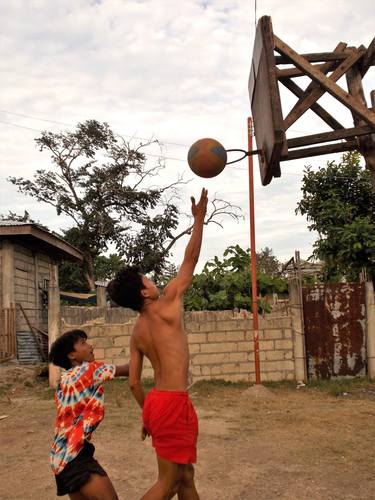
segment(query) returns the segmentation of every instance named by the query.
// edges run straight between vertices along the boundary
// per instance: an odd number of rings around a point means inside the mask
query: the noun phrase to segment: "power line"
[[[76,126],[70,123],[69,123],[38,117],[21,113],[12,112],[5,110],[0,110],[1,113],[8,114],[20,117],[51,123],[72,127]],[[168,141],[161,140],[160,142],[163,144],[167,144],[176,146],[185,147],[189,147],[188,145],[180,143]],[[125,137],[128,137],[134,139],[143,140],[148,141],[150,138],[140,137],[128,134],[121,134]],[[8,122],[1,122],[9,125],[18,126]],[[21,128],[29,129],[29,127],[18,125]],[[31,130],[38,130],[36,129],[30,129]]]
[[[30,127],[25,126],[12,123],[0,120],[0,123],[2,123],[6,125],[15,127],[30,130],[36,132],[42,132],[41,130],[32,128]]]

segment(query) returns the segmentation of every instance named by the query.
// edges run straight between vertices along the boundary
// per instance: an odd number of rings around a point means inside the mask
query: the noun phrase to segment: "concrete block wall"
[[[204,379],[223,379],[229,381],[244,381],[251,382],[255,380],[255,374],[253,350],[253,335],[250,315],[246,313],[234,313],[230,311],[201,311],[184,313],[185,328],[188,336],[190,355],[189,383]],[[84,310],[93,308],[81,308],[81,313],[77,313],[77,308],[64,307],[62,311],[61,332],[74,328],[81,328],[85,330],[95,348],[96,359],[116,364],[126,363],[130,357],[129,340],[137,316],[124,310],[117,310],[112,319],[117,319],[121,313],[125,317],[121,323],[108,322],[109,316],[96,316],[98,310],[86,313],[96,317],[85,322],[77,322],[77,318],[85,319]],[[287,316],[260,318],[259,330],[261,373],[262,381],[294,380],[294,361],[291,317]],[[143,377],[153,377],[153,372],[147,359],[144,360]]]
[[[190,363],[190,368],[194,381],[202,379],[223,379],[229,381],[255,381],[255,374],[252,321],[250,315],[228,311],[213,312],[204,311],[185,313],[185,327],[187,331],[191,356]],[[259,326],[259,337],[261,372],[261,380],[266,381],[294,380],[294,367],[292,330],[290,316],[279,317],[261,318]]]

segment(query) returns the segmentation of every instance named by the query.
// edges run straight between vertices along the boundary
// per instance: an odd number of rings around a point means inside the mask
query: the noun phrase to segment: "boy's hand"
[[[143,442],[149,435],[150,435],[146,428],[144,427],[146,426],[142,426],[141,434],[141,438]]]
[[[195,219],[200,218],[204,220],[206,213],[208,200],[207,195],[208,192],[207,189],[203,188],[201,194],[200,200],[199,201],[197,205],[195,202],[195,198],[191,196],[192,205],[191,209],[192,211],[192,215],[193,215]]]

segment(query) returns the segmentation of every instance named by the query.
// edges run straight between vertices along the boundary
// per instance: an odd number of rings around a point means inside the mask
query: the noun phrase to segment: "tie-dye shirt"
[[[67,464],[76,457],[82,448],[85,440],[90,440],[92,434],[104,417],[104,391],[103,382],[114,378],[116,366],[97,361],[85,362],[62,373],[60,382],[55,395],[55,402],[57,406],[57,416],[55,426],[55,437],[52,445],[50,461],[53,472],[57,475],[62,471]]]

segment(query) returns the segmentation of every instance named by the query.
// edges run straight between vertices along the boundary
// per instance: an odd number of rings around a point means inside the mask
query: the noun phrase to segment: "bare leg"
[[[89,481],[80,488],[79,493],[83,495],[83,497],[74,498],[74,500],[119,500],[116,492],[108,476],[102,476],[98,474],[91,474]]]
[[[182,473],[181,467],[177,464],[164,459],[157,455],[158,469],[158,480],[147,493],[143,496],[141,500],[169,500],[177,493],[179,486]]]
[[[178,500],[199,500],[199,496],[195,486],[194,479],[194,468],[192,464],[182,465],[182,477],[178,491]]]

